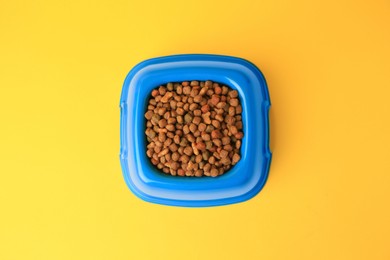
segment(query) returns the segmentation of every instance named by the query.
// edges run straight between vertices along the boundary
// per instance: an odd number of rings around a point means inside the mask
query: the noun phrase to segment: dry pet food
[[[237,91],[226,86],[210,81],[187,81],[179,83],[168,83],[152,90],[145,115],[146,120],[147,155],[150,159],[151,163],[164,173],[176,176],[194,176],[198,177],[207,176],[215,177],[221,175],[227,171],[240,160],[241,139],[244,137],[241,113],[242,109]]]

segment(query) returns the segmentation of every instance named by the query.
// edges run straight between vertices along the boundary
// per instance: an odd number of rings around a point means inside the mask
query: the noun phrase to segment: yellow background
[[[170,259],[390,259],[390,32],[390,2],[385,0],[371,1],[216,1],[12,1],[0,0],[0,259]],[[263,72],[267,79],[272,102],[271,117],[271,145],[273,156],[269,179],[263,191],[250,201],[230,206],[197,209],[168,207],[143,202],[130,193],[123,180],[119,162],[119,99],[123,81],[128,71],[139,62],[148,58],[179,53],[212,53],[239,56],[254,62]]]

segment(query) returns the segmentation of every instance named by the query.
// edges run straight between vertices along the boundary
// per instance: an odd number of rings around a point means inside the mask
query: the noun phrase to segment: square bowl
[[[257,67],[244,59],[226,56],[202,54],[189,54],[187,55],[178,55],[155,58],[144,61],[135,66],[126,77],[122,91],[120,103],[121,114],[120,125],[120,159],[124,178],[130,190],[140,198],[146,201],[165,205],[195,207],[201,207],[223,205],[241,202],[249,199],[256,195],[263,187],[267,179],[271,160],[271,153],[269,149],[269,115],[270,101],[266,82],[263,75]],[[165,175],[153,166],[146,154],[147,141],[144,133],[146,126],[146,120],[144,116],[150,96],[151,91],[158,86],[171,82],[191,81],[192,80],[204,81],[209,80],[224,84],[238,91],[243,112],[242,116],[244,137],[242,141],[241,152],[241,159],[236,165],[223,175],[216,177],[182,177]]]

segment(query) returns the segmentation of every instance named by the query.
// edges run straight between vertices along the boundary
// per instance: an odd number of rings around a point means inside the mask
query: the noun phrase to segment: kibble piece
[[[206,113],[210,111],[210,108],[208,104],[206,104],[201,107],[201,112]]]
[[[180,168],[180,169],[177,170],[177,175],[182,176],[186,175],[185,174],[185,171],[184,170]]]
[[[218,176],[219,171],[215,168],[212,168],[210,172],[211,177],[215,177]]]
[[[231,140],[230,137],[226,136],[225,135],[222,139],[222,144],[225,145],[229,144]]]
[[[219,139],[215,139],[212,141],[215,146],[220,147],[222,146],[222,141]]]
[[[235,165],[240,159],[240,155],[236,153],[233,155],[232,162],[232,164]]]
[[[201,132],[205,131],[206,129],[206,124],[202,123],[201,122],[198,126],[198,130]]]
[[[211,100],[210,98],[210,103],[214,106],[216,106],[219,102],[220,100],[220,96],[218,95],[212,95]]]
[[[211,133],[211,138],[214,139],[221,138],[222,136],[221,132],[218,130],[213,130]]]
[[[176,109],[176,113],[179,115],[184,115],[185,112],[183,108],[179,107]]]
[[[236,126],[232,125],[232,127],[231,125],[229,129],[231,133],[233,135],[237,134],[238,131]]]
[[[231,100],[230,98],[229,104],[234,107],[237,107],[239,103],[238,99],[236,98],[232,98]]]
[[[211,139],[210,135],[206,133],[202,133],[201,136],[204,141],[209,141]]]
[[[193,86],[198,86],[199,84],[199,82],[197,81],[191,81],[190,85]]]
[[[212,120],[212,125],[216,128],[220,128],[220,122],[217,120]]]
[[[199,169],[195,171],[195,176],[197,177],[201,177],[203,175],[203,171],[200,169]]]
[[[236,109],[236,114],[241,114],[242,113],[242,109],[241,105],[237,105],[239,106],[236,106],[235,111]]]
[[[214,89],[215,93],[219,95],[222,93],[222,88],[218,85],[219,86],[215,86]]]
[[[237,139],[242,139],[244,135],[242,132],[239,132],[237,133],[233,136]]]
[[[228,95],[232,98],[237,98],[238,97],[238,93],[237,90],[231,90],[233,91],[229,91]]]
[[[192,117],[190,113],[187,113],[184,117],[184,119],[185,123],[189,123],[192,122],[193,117]]]
[[[184,148],[184,153],[189,156],[192,155],[193,151],[192,147],[188,147],[190,146]]]
[[[191,90],[192,89],[188,86],[184,86],[186,87],[183,87],[183,94],[188,95],[190,94]]]
[[[193,111],[194,116],[201,116],[202,115],[202,111],[198,109],[197,109]]]
[[[200,118],[202,117],[196,116],[194,117],[192,122],[196,125],[199,125],[202,119]]]
[[[151,119],[153,115],[153,111],[147,111],[145,114],[145,118],[148,120],[150,120]]]
[[[193,134],[197,129],[197,128],[195,124],[193,123],[191,123],[189,127],[189,129]]]

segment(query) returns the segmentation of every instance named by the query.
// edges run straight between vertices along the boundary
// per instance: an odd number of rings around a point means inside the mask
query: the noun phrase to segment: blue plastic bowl
[[[266,82],[260,70],[253,64],[240,58],[215,55],[192,54],[188,55],[178,55],[155,58],[141,62],[132,69],[127,76],[123,86],[120,104],[121,111],[120,132],[121,143],[120,154],[120,159],[125,181],[132,192],[145,201],[168,205],[192,207],[199,207],[223,205],[245,201],[256,195],[263,187],[267,179],[271,158],[271,153],[269,149],[269,121],[268,114],[270,106],[270,101]],[[241,160],[229,171],[219,177],[181,177],[164,175],[152,165],[146,154],[145,120],[144,115],[152,89],[169,82],[179,82],[192,80],[210,80],[225,84],[238,91],[243,111],[242,115],[244,136],[241,149]]]

